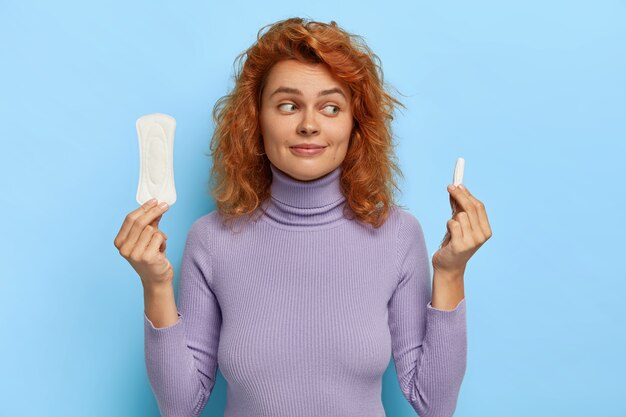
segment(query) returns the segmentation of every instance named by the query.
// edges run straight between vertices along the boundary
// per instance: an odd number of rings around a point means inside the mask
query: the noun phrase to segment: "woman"
[[[247,58],[236,74],[234,92],[218,101],[214,113],[216,129],[211,143],[213,194],[219,208],[193,222],[183,254],[177,307],[173,295],[173,268],[165,256],[165,236],[157,226],[166,209],[149,202],[127,216],[114,244],[142,278],[145,298],[145,351],[148,376],[163,416],[198,416],[211,396],[218,365],[227,382],[226,417],[319,417],[334,416],[382,417],[381,379],[392,355],[402,392],[420,416],[452,416],[466,367],[466,324],[463,276],[467,260],[492,235],[483,205],[465,189],[449,189],[451,198],[460,208],[447,223],[448,233],[432,261],[434,275],[431,295],[429,262],[423,232],[418,219],[392,202],[393,171],[401,172],[395,164],[390,123],[395,100],[383,88],[379,60],[358,37],[341,30],[334,22],[326,24],[294,18],[274,23],[240,58]]]

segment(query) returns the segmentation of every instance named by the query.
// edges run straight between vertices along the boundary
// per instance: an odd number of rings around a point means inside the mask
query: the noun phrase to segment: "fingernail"
[[[157,200],[154,198],[151,199],[144,203],[144,205],[147,205],[145,206],[149,205],[154,204]]]
[[[457,188],[452,184],[451,183],[448,187],[449,192],[450,191],[453,191]]]
[[[167,203],[165,202],[163,202],[159,204],[159,207],[163,209],[167,209],[169,207]]]
[[[464,188],[463,184],[459,184],[458,187],[463,190],[465,190],[465,186]]]

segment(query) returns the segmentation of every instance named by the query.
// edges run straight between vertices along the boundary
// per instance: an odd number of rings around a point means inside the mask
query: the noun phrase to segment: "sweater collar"
[[[264,204],[264,210],[267,218],[270,222],[280,227],[304,229],[333,227],[346,220],[343,211],[346,199],[340,187],[340,181],[342,170],[341,166],[321,177],[310,181],[302,181],[294,179],[270,163],[272,175],[271,196]]]

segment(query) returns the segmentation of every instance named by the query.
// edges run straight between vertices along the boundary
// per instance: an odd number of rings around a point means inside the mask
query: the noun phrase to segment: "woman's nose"
[[[304,111],[302,120],[298,126],[298,133],[305,135],[311,135],[319,133],[319,127],[315,119],[314,111]]]

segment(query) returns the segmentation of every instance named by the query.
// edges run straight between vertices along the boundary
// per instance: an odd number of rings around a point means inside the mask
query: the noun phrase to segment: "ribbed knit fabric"
[[[420,417],[453,416],[466,367],[467,344],[465,298],[452,311],[432,308],[430,263],[420,222],[408,212],[397,207],[379,229],[344,216],[345,198],[339,186],[341,167],[316,180],[301,183],[272,166],[272,197],[263,204],[265,213],[255,221],[237,223],[237,234],[224,225],[216,210],[196,220],[190,228],[183,254],[177,303],[178,321],[169,327],[155,328],[144,312],[146,368],[160,411],[164,417],[198,417],[210,398],[218,365],[227,383],[227,402],[224,417],[385,417],[381,396],[382,376],[393,357],[401,391]]]

